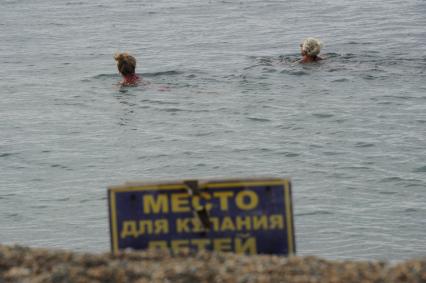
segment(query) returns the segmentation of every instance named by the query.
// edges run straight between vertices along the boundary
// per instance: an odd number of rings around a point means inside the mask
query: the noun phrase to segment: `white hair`
[[[308,55],[309,56],[317,56],[320,52],[321,48],[323,45],[319,40],[311,37],[306,39],[305,39],[302,44],[302,51]]]

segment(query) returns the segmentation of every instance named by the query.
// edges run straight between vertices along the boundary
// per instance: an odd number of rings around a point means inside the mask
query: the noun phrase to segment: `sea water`
[[[174,1],[50,0],[1,0],[0,6],[0,243],[101,252],[109,250],[109,237],[106,187],[132,180],[164,180],[190,178],[274,176],[292,178],[297,248],[299,255],[316,255],[331,259],[375,259],[398,260],[426,255],[426,2],[421,0],[299,1],[273,0],[220,1],[178,0]],[[148,84],[133,88],[120,88],[113,53],[126,50],[138,59],[137,71]],[[322,54],[326,59],[319,64],[298,65],[300,41],[309,36],[319,37],[324,43]]]

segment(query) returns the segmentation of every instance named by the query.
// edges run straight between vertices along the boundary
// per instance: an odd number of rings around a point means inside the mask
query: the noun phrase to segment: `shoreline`
[[[285,257],[265,255],[257,255],[251,256],[228,253],[201,252],[197,254],[184,253],[172,256],[168,253],[163,251],[142,251],[126,252],[115,255],[108,253],[99,254],[75,252],[63,250],[47,249],[0,245],[0,283],[9,282],[113,282],[122,283],[126,282],[213,282],[240,283],[262,282],[315,283],[334,282],[356,283],[381,282],[385,283],[402,282],[426,282],[426,258],[409,260],[398,263],[392,263],[381,261],[331,261],[312,256],[298,257],[300,256]]]

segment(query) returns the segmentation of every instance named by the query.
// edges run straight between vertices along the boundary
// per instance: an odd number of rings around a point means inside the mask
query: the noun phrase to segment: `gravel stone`
[[[142,251],[138,252],[126,251],[114,256],[110,253],[100,254],[76,253],[65,251],[42,249],[35,249],[18,246],[0,246],[0,283],[43,283],[47,282],[62,283],[84,283],[89,282],[98,283],[125,283],[129,282],[142,283],[211,283],[265,283],[269,282],[300,283],[426,283],[426,258],[410,260],[392,264],[387,262],[371,261],[331,261],[312,256],[302,257],[286,257],[262,255],[251,256],[228,253],[218,253],[205,251],[195,254],[189,252],[173,255],[163,251]]]

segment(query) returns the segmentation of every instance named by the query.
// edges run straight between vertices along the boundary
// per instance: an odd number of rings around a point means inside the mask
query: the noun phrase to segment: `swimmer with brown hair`
[[[114,58],[117,62],[117,67],[120,74],[122,75],[123,79],[120,83],[123,86],[137,86],[138,84],[141,80],[137,74],[135,73],[136,65],[136,59],[132,56],[127,53],[116,53],[114,57]]]
[[[317,62],[321,60],[323,60],[324,59],[318,56],[320,52],[322,45],[322,44],[318,39],[312,38],[306,38],[300,45],[301,51],[301,55],[304,57],[298,62],[300,63],[304,63]]]

